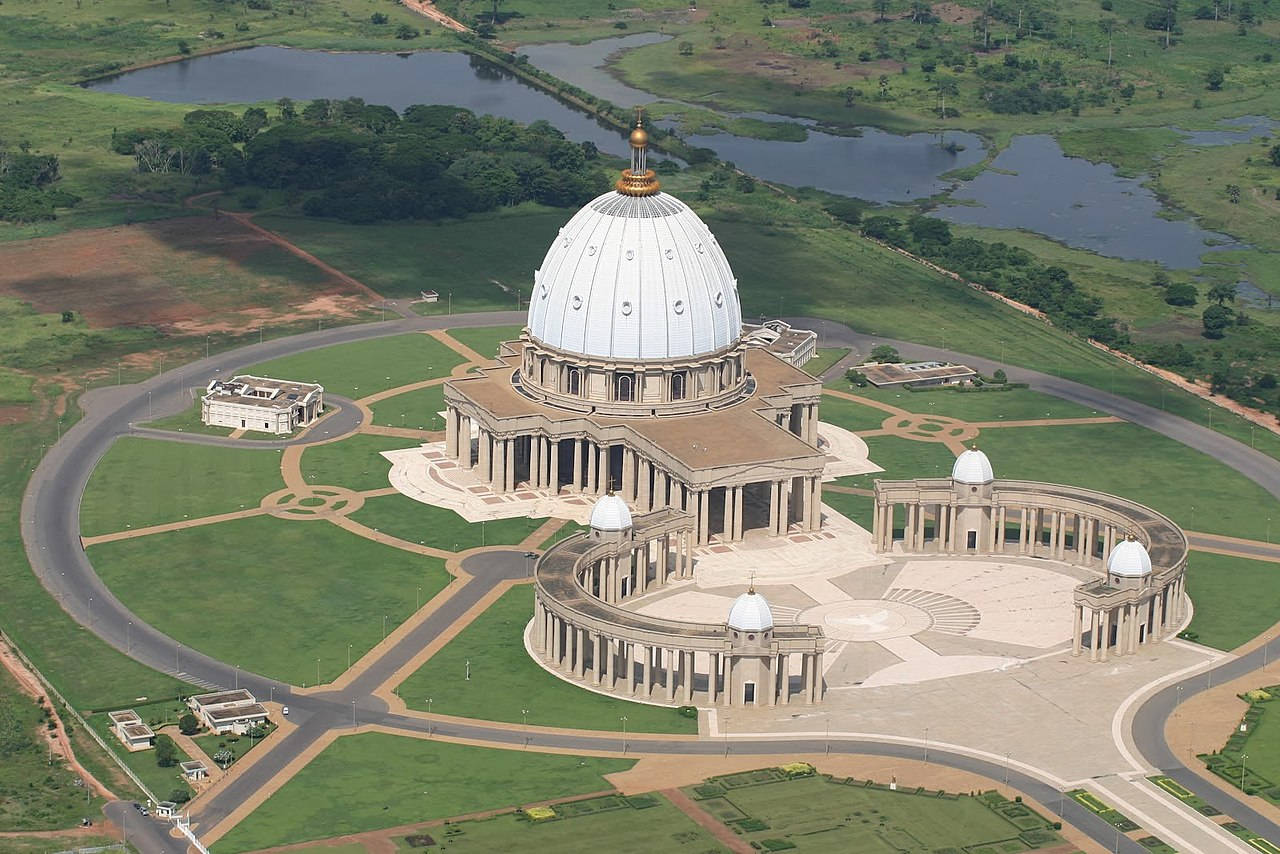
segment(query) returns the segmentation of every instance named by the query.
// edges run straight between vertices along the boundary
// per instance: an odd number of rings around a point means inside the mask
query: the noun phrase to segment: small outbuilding
[[[245,689],[230,690],[191,696],[187,701],[187,705],[202,722],[217,734],[233,733],[243,735],[255,727],[267,723],[268,711]]]
[[[284,435],[311,424],[324,413],[323,386],[316,384],[238,374],[230,380],[213,379],[207,386],[201,405],[202,424]]]
[[[200,781],[209,778],[208,769],[204,762],[197,760],[191,760],[180,763],[180,769],[184,777],[190,781]]]
[[[110,712],[109,717],[112,722],[112,731],[124,746],[132,752],[146,750],[154,747],[155,734],[151,727],[141,720],[140,716],[133,709]]]
[[[958,385],[972,382],[977,375],[975,370],[966,366],[937,361],[909,363],[870,363],[859,366],[857,370],[862,373],[871,384],[877,387],[898,387],[909,384],[915,387],[927,387],[947,385]]]

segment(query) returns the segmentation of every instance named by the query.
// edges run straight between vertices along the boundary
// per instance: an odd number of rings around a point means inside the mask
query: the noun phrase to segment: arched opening
[[[615,379],[615,400],[628,402],[634,400],[634,377],[629,374],[618,374]]]
[[[683,372],[672,374],[671,381],[671,398],[673,401],[685,399],[687,386],[687,375]]]
[[[570,368],[568,375],[567,394],[578,396],[581,392],[581,376],[580,371],[576,368]]]

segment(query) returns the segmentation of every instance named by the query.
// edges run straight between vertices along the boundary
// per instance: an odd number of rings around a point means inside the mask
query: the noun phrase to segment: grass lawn
[[[47,837],[4,837],[5,854],[47,854],[52,850],[58,849],[62,850],[105,847],[119,844],[117,839],[104,836],[85,836],[74,834],[59,839]],[[85,810],[86,816],[96,821],[97,809]],[[131,847],[127,851],[131,852],[136,850]],[[366,849],[360,848],[361,853]]]
[[[607,839],[610,854],[649,854],[656,851],[696,854],[720,854],[728,851],[709,833],[658,793],[630,797],[608,796],[556,805],[557,819],[533,822],[516,812],[487,819],[462,822],[423,831],[456,852],[522,852],[526,854],[560,854],[570,852],[599,850],[602,840]],[[415,851],[404,836],[395,840],[400,852]]]
[[[944,797],[866,786],[861,781],[845,785],[820,776],[776,780],[782,774],[771,769],[721,776],[685,790],[702,808],[739,833],[755,847],[771,848],[764,840],[788,840],[801,854],[833,854],[854,851],[864,854],[894,854],[901,851],[1019,851],[1062,842],[1042,818],[1024,806],[999,799],[994,810],[980,798],[966,795]],[[1040,839],[1031,845],[1004,846],[1024,831],[1039,830]]]
[[[567,538],[572,535],[587,529],[575,522],[568,521],[550,537],[537,546],[540,549],[545,549]]]
[[[942,443],[916,441],[893,436],[871,436],[866,438],[870,460],[885,470],[881,472],[837,478],[837,484],[872,489],[874,479],[907,479],[921,477],[949,477],[956,456]]]
[[[825,504],[868,530],[873,530],[873,515],[874,499],[870,497],[836,492],[832,490],[824,490],[822,499]]]
[[[368,498],[363,507],[351,516],[354,520],[385,533],[410,541],[429,545],[451,551],[458,551],[488,545],[516,545],[546,522],[545,518],[522,517],[496,520],[472,524],[451,510],[428,505],[398,494]]]
[[[41,734],[47,719],[31,697],[22,692],[7,670],[0,668],[0,811],[0,831],[49,830],[77,826],[81,817],[97,815],[104,801],[96,797],[86,804],[84,789],[73,785],[74,774],[61,765],[49,766],[47,745]]]
[[[381,451],[409,448],[418,445],[414,440],[394,437],[358,434],[337,442],[307,447],[302,456],[301,470],[308,484],[344,486],[356,490],[376,489],[389,486],[388,476],[391,466],[390,462],[380,455]]]
[[[1218,766],[1220,775],[1240,789],[1243,780],[1244,787],[1251,794],[1256,794],[1274,804],[1280,801],[1280,705],[1272,699],[1252,703],[1246,717],[1248,730],[1244,733],[1235,730],[1221,750],[1222,757],[1211,757],[1216,766],[1225,757],[1227,767]],[[1271,685],[1260,689],[1275,698],[1279,686]]]
[[[294,684],[315,684],[318,666],[321,681],[330,681],[346,669],[349,644],[352,662],[382,640],[384,622],[389,633],[414,610],[418,587],[425,603],[450,580],[441,560],[415,555],[369,541],[324,522],[254,517],[91,547],[88,553],[99,575],[139,617],[180,642],[233,665]],[[240,557],[244,543],[257,543],[281,560],[244,561]],[[147,585],[136,584],[138,577],[147,578]]]
[[[838,386],[839,390],[872,400],[883,402],[913,413],[945,416],[970,421],[1027,420],[1033,419],[1091,417],[1104,414],[1047,394],[1028,389],[1014,389],[1009,391],[965,392],[946,390],[923,392],[850,386],[847,382]],[[826,410],[830,396],[823,398],[819,413]]]
[[[262,742],[262,738],[251,738],[247,735],[241,736],[228,733],[220,735],[215,733],[210,733],[203,735],[195,736],[193,739],[210,761],[215,761],[213,755],[223,750],[229,750],[233,755],[233,762],[239,760],[253,748]],[[268,735],[277,727],[268,721],[267,731]]]
[[[226,854],[359,832],[611,788],[601,776],[631,768],[633,761],[481,748],[379,733],[366,733],[339,738],[216,844],[219,851]]]
[[[842,359],[851,351],[847,348],[828,348],[824,347],[818,349],[814,358],[803,366],[803,370],[813,376],[818,377],[825,371]]]
[[[98,713],[87,719],[89,723],[107,744],[155,795],[166,800],[174,790],[184,790],[189,794],[193,791],[183,778],[178,764],[164,768],[157,764],[155,749],[133,752],[127,751],[112,733],[110,718],[104,713]],[[191,759],[182,748],[175,743],[175,756],[178,763]],[[146,710],[139,710],[139,714],[147,718]]]
[[[474,350],[481,355],[487,357],[495,356],[499,344],[505,341],[517,340],[523,330],[523,325],[505,325],[486,327],[460,327],[447,330],[450,336]]]
[[[885,419],[890,417],[890,413],[876,407],[835,397],[830,395],[823,395],[819,405],[819,419],[853,431],[880,429]]]
[[[265,215],[254,218],[259,224],[284,235],[297,244],[388,297],[417,297],[420,291],[435,290],[441,295],[438,303],[422,303],[415,306],[424,313],[437,314],[517,309],[515,294],[503,291],[495,281],[521,293],[523,308],[532,290],[532,273],[571,212],[528,204],[453,221],[390,223],[375,225],[352,225],[297,216]],[[406,251],[406,247],[419,247],[418,251]]]
[[[463,361],[459,355],[431,336],[416,333],[398,335],[335,345],[280,358],[246,368],[241,372],[302,381],[321,383],[329,393],[354,398],[358,398],[391,388],[449,374],[452,368]]]
[[[81,506],[81,529],[85,537],[255,507],[265,495],[282,487],[279,451],[208,446],[135,437],[120,437],[99,462],[88,483]]]
[[[438,413],[445,409],[443,398],[443,384],[404,393],[386,399],[374,404],[370,407],[375,425],[411,428],[425,430],[444,430],[444,419]]]
[[[202,435],[229,436],[234,432],[234,428],[203,424],[201,416],[201,390],[197,390],[193,404],[181,413],[147,422],[142,426],[182,433],[193,433]],[[248,430],[240,438],[273,441],[282,438],[272,433]]]
[[[990,458],[997,477],[1048,481],[1084,487],[1119,495],[1157,509],[1187,529],[1248,538],[1263,538],[1276,499],[1244,476],[1209,457],[1158,434],[1132,424],[1116,423],[1049,427],[996,429],[984,432],[979,443]]]
[[[1243,644],[1273,625],[1280,610],[1280,576],[1274,563],[1194,551],[1190,555],[1187,576],[1187,590],[1194,604],[1194,616],[1189,628],[1198,634],[1198,642],[1224,650],[1230,650]],[[1276,774],[1276,784],[1280,786],[1280,774]]]
[[[639,704],[581,689],[547,672],[531,659],[522,643],[522,633],[532,614],[533,589],[523,585],[507,592],[396,689],[410,707],[427,711],[429,697],[431,710],[442,714],[519,723],[522,719],[521,709],[529,709],[528,724],[603,730],[620,730],[620,716],[628,716],[628,731],[697,733],[696,721],[679,716],[674,708]],[[464,677],[468,659],[471,663],[469,682]]]

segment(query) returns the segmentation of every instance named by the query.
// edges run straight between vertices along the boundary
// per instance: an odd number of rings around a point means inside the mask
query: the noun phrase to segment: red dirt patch
[[[189,217],[136,225],[79,231],[52,237],[0,245],[0,295],[22,299],[41,312],[77,311],[95,327],[143,325],[186,333],[208,333],[320,316],[351,316],[372,301],[367,293],[316,268],[230,217]]]
[[[962,24],[970,23],[978,18],[980,13],[977,9],[968,8],[952,2],[935,3],[931,7],[932,13],[944,22]]]

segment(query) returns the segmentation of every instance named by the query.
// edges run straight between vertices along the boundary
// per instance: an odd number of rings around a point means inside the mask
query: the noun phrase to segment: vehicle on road
[[[288,706],[282,706],[282,714],[283,716],[287,716],[290,714]]]

